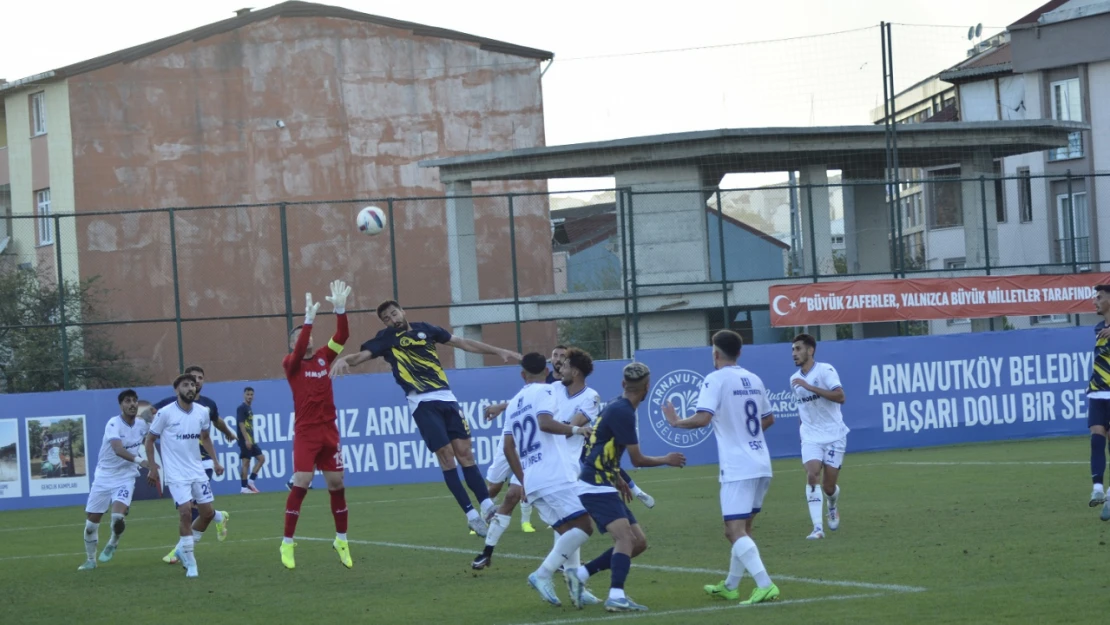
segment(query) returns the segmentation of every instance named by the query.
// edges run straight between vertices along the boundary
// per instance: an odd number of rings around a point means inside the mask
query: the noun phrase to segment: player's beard
[[[195,401],[198,391],[188,391],[183,394],[178,397],[187,402],[191,403]]]

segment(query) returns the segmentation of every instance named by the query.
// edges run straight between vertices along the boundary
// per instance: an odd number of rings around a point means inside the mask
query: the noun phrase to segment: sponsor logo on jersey
[[[687,448],[697,446],[709,438],[712,432],[712,427],[689,430],[673,428],[667,423],[662,411],[663,405],[668,402],[673,404],[680,419],[694,416],[699,393],[704,386],[704,376],[694,371],[682,369],[669,372],[659,378],[653,385],[648,396],[648,413],[650,422],[654,431],[659,438],[676,447]]]
[[[304,376],[307,378],[323,378],[328,376],[328,371],[304,371]]]

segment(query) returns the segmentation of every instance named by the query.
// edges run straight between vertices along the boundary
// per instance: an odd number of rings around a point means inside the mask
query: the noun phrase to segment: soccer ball
[[[384,212],[379,208],[375,206],[367,206],[359,211],[356,222],[359,232],[369,235],[375,235],[381,232],[384,228],[386,224],[386,217]]]

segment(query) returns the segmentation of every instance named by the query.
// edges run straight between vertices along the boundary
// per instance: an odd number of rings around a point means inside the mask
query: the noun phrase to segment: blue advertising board
[[[848,452],[1085,433],[1085,388],[1093,356],[1091,328],[1072,328],[820,343],[816,357],[837,367],[848,399],[842,410],[849,429]],[[85,504],[107,420],[118,413],[117,389],[0,396],[0,510]],[[409,414],[406,399],[388,373],[347,376],[335,381],[335,393],[348,487],[438,481],[443,479],[433,454],[426,449]],[[653,455],[682,450],[691,465],[716,463],[717,451],[710,428],[695,431],[671,429],[662,417],[661,404],[668,400],[687,416],[692,413],[702,378],[713,370],[709,347],[640,351],[637,357],[652,369],[651,391],[639,410],[640,443],[645,453]],[[285,379],[206,383],[203,393],[215,400],[231,428],[246,385],[256,390],[253,406],[255,439],[268,457],[256,484],[264,491],[281,490],[292,473],[293,400]],[[450,371],[451,383],[472,429],[474,454],[484,470],[500,440],[501,418],[488,423],[481,417],[484,406],[511,398],[522,383],[516,366]],[[797,407],[788,381],[794,370],[789,343],[745,346],[739,363],[760,376],[768,390],[777,423],[767,433],[773,457],[799,456]],[[213,481],[217,496],[239,492],[239,448],[213,430],[216,451],[227,472]],[[621,369],[627,361],[598,362],[589,382],[606,401],[620,394]],[[156,401],[173,393],[168,386],[137,389],[141,398]]]

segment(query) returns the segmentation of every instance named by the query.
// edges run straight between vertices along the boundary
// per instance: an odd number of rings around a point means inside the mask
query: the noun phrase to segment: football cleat
[[[96,561],[91,559],[86,561],[77,569],[80,571],[88,570],[92,570],[96,568]]]
[[[492,563],[492,554],[488,554],[482,553],[475,557],[471,564],[472,569],[477,570],[481,570],[489,567]]]
[[[806,537],[807,540],[817,540],[825,538],[825,534],[821,528],[814,528],[813,532]]]
[[[102,552],[99,557],[99,561],[103,563],[109,562],[112,558],[116,549],[116,546],[110,543],[108,543]]]
[[[766,588],[755,588],[751,596],[748,600],[741,602],[740,605],[751,605],[766,602],[773,601],[779,597],[780,592],[776,585],[773,584]]]
[[[1092,492],[1091,497],[1089,503],[1089,507],[1096,507],[1101,505],[1105,503],[1106,499],[1105,493],[1101,488],[1095,487]]]
[[[718,597],[728,600],[739,600],[739,589],[727,589],[724,580],[715,585],[706,585],[703,587],[705,592],[711,596]]]
[[[578,577],[576,572],[568,571],[564,571],[564,575],[567,585],[572,605],[577,608],[581,609],[584,605],[583,598],[583,594],[585,590],[585,585]]]
[[[337,553],[342,564],[348,569],[353,568],[353,562],[349,550],[349,545],[347,540],[341,540],[336,538],[333,543],[333,548]]]
[[[174,564],[178,563],[179,559],[177,553],[177,547],[175,546],[169,553],[162,558],[162,562],[169,564]]]
[[[835,531],[838,529],[840,521],[838,507],[837,503],[830,502],[828,509],[828,526],[831,531]]]
[[[610,598],[606,600],[604,604],[606,611],[611,612],[645,612],[649,610],[647,607],[636,603],[627,597],[618,599]]]
[[[286,542],[283,540],[280,546],[280,552],[282,564],[287,568],[291,570],[295,568],[294,548],[296,543]]]
[[[220,543],[226,540],[228,531],[227,528],[227,524],[230,519],[229,513],[225,511],[221,511],[223,521],[214,523],[217,531],[217,538]]]
[[[528,522],[521,522],[521,531],[524,533],[535,533],[536,530],[532,524]]]
[[[528,584],[537,591],[543,600],[557,607],[561,606],[561,602],[556,594],[552,578],[541,579],[534,572],[528,576]]]
[[[653,497],[647,493],[643,491],[639,492],[641,493],[636,494],[636,498],[642,502],[644,506],[650,509],[654,507],[655,501]]]
[[[479,516],[469,519],[468,520],[468,527],[477,535],[484,538],[488,532],[488,524]]]

